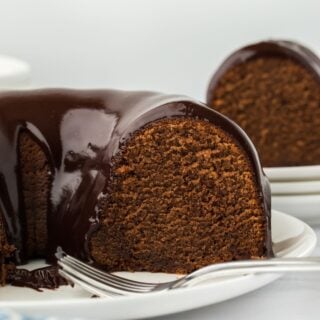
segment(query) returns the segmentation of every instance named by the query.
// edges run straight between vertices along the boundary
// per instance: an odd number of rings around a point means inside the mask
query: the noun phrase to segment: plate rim
[[[263,171],[271,182],[279,182],[302,181],[307,181],[320,180],[320,165],[310,165],[308,166],[301,166],[279,167],[263,167]]]
[[[320,195],[320,179],[318,180],[314,180],[286,181],[272,181],[270,182],[271,194],[276,196],[283,195]]]

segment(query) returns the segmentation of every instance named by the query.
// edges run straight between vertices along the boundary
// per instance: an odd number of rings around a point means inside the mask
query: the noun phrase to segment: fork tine
[[[64,264],[63,269],[60,271],[65,272],[67,276],[75,278],[79,285],[82,285],[83,283],[89,288],[93,287],[96,291],[100,290],[104,291],[109,294],[119,295],[138,294],[149,292],[150,291],[135,291],[126,289],[126,288],[115,286],[109,283],[102,282],[101,279],[92,277],[91,275],[84,274],[83,270],[79,272],[72,267],[69,266]],[[59,264],[61,263],[60,261]]]
[[[111,278],[115,282],[141,288],[142,287],[149,288],[153,288],[153,287],[158,285],[160,283],[144,282],[132,280],[113,274],[104,272],[81,261],[76,258],[69,255],[64,252],[61,247],[58,247],[56,254],[56,257],[58,261],[64,260],[67,259],[70,263],[72,262],[78,266],[80,265],[87,270],[95,273],[100,275],[100,276],[108,279],[108,282]]]
[[[59,273],[60,275],[67,279],[71,281],[72,283],[77,284],[84,289],[89,292],[97,295],[101,297],[101,296],[106,297],[104,296],[110,297],[119,296],[120,294],[115,292],[106,290],[107,289],[102,290],[101,288],[98,288],[92,284],[80,279],[74,275],[69,273],[65,270],[61,270],[60,268]]]
[[[76,274],[80,278],[86,277],[87,280],[91,280],[96,282],[100,285],[102,285],[106,286],[112,290],[114,289],[117,291],[123,292],[142,293],[148,292],[154,287],[148,288],[135,287],[121,284],[120,284],[113,280],[106,277],[103,278],[96,274],[95,272],[89,271],[80,267],[77,265],[64,260],[61,260],[57,263],[64,269],[62,270],[67,270],[69,274]],[[107,274],[104,275],[107,276]]]
[[[82,267],[87,270],[93,272],[106,279],[109,280],[109,279],[115,281],[124,285],[127,285],[142,288],[140,287],[148,288],[152,288],[157,285],[159,284],[157,283],[149,283],[132,280],[112,274],[104,272],[89,265],[69,255],[65,255],[61,260],[66,261],[68,261],[74,265],[75,264]]]
[[[118,288],[117,289],[130,291],[137,292],[144,292],[148,291],[154,287],[152,287],[144,288],[139,285],[135,284],[136,285],[129,285],[125,283],[120,283],[112,278],[110,278],[108,273],[105,273],[101,274],[93,271],[89,269],[84,268],[76,263],[72,263],[71,261],[65,259],[63,262],[64,263],[78,272],[86,274],[87,276],[95,279],[107,285],[114,287]]]

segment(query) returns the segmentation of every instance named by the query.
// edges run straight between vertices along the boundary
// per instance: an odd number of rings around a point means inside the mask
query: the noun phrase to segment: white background
[[[48,0],[0,0],[0,53],[13,55],[28,61],[32,67],[33,86],[102,87],[109,87],[123,89],[143,89],[186,94],[204,100],[208,79],[221,61],[236,48],[254,41],[272,38],[283,38],[297,40],[320,52],[320,0],[304,1],[223,0],[219,1],[193,0],[108,0]],[[320,275],[304,276],[291,275],[266,287],[245,296],[213,306],[174,316],[164,319],[318,319],[320,315]]]
[[[272,38],[285,38],[294,39],[320,50],[320,1],[275,0],[271,1],[257,0],[96,0],[0,0],[0,53],[14,55],[24,59],[32,65],[34,84],[38,86],[103,87],[130,89],[147,89],[172,93],[182,93],[203,100],[209,79],[214,70],[225,57],[235,49],[253,41]]]

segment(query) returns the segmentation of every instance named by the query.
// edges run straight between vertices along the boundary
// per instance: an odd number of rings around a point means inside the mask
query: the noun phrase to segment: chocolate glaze
[[[99,223],[99,201],[106,196],[112,175],[112,157],[123,148],[124,144],[133,133],[149,123],[158,119],[176,117],[193,117],[212,122],[231,134],[247,152],[255,173],[260,192],[262,206],[267,216],[267,227],[266,254],[271,256],[270,195],[269,184],[263,172],[255,149],[245,133],[233,122],[202,104],[185,97],[146,92],[131,92],[108,90],[84,90],[51,89],[30,91],[0,93],[0,145],[1,149],[0,160],[0,209],[4,214],[9,239],[17,248],[15,262],[19,263],[25,259],[23,224],[23,209],[20,189],[17,150],[18,135],[21,130],[28,130],[42,146],[51,162],[52,188],[50,200],[48,223],[48,241],[47,259],[52,259],[58,246],[62,247],[67,253],[85,260],[90,260],[88,248],[88,239]]]
[[[41,288],[51,289],[55,289],[63,285],[68,285],[68,281],[59,275],[57,266],[49,266],[30,271],[22,268],[16,269],[13,272],[9,273],[7,280],[11,285],[21,287],[28,287],[34,289],[38,291],[42,291]]]
[[[274,40],[270,41],[266,41],[257,43],[243,47],[231,54],[221,65],[210,80],[207,93],[207,104],[211,105],[213,98],[215,89],[221,77],[230,69],[235,66],[253,59],[261,57],[279,57],[288,58],[293,60],[300,64],[312,73],[313,73],[316,79],[320,82],[320,59],[312,51],[298,43],[290,41],[278,40]]]

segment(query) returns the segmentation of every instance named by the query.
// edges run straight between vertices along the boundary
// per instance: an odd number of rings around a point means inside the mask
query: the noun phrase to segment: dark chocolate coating
[[[18,166],[17,147],[18,135],[21,130],[28,130],[42,146],[51,162],[53,178],[48,221],[48,242],[47,259],[52,258],[58,246],[62,247],[67,253],[89,261],[88,241],[99,222],[99,200],[107,194],[109,183],[112,178],[112,158],[123,146],[133,133],[151,122],[159,119],[177,117],[193,117],[206,120],[222,128],[234,137],[247,153],[253,168],[262,200],[262,205],[267,218],[266,255],[271,255],[270,196],[269,184],[262,170],[255,148],[245,133],[235,123],[204,105],[185,97],[146,92],[131,92],[107,90],[84,90],[51,89],[42,90],[0,93],[0,100],[0,203],[7,227],[9,240],[17,247],[16,262],[22,262],[25,255],[23,227],[22,204]]]
[[[24,269],[15,269],[13,272],[9,273],[7,281],[13,286],[22,287],[28,287],[34,289],[38,291],[42,291],[41,288],[51,289],[55,289],[63,285],[68,285],[67,280],[60,276],[58,270],[58,266],[48,266],[31,271]]]
[[[320,58],[307,48],[295,42],[280,40],[273,40],[271,41],[265,41],[243,47],[233,53],[225,60],[214,74],[209,83],[207,94],[207,104],[211,105],[213,98],[215,89],[221,77],[230,69],[235,66],[250,60],[261,57],[283,57],[292,59],[314,74],[315,78],[320,82]]]

